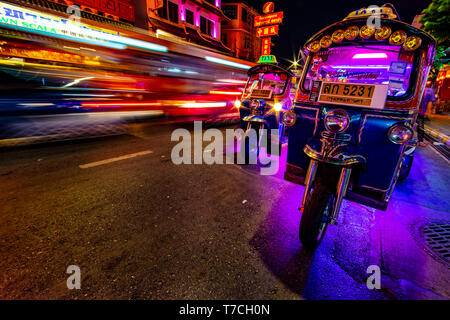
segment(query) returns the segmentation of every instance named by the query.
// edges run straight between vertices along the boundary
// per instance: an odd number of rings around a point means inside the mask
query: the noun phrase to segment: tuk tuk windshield
[[[375,45],[346,46],[331,48],[325,51],[320,51],[312,56],[303,85],[303,89],[307,91],[311,90],[313,81],[320,81],[343,82],[367,84],[379,84],[388,85],[388,96],[393,97],[401,97],[406,95],[413,84],[415,80],[410,76],[413,69],[413,53],[406,51],[399,46]]]
[[[273,95],[278,95],[283,94],[287,84],[288,77],[286,73],[276,72],[272,72],[270,73],[255,73],[250,75],[249,80],[245,89],[245,94],[250,94],[254,89],[258,89],[271,90]]]

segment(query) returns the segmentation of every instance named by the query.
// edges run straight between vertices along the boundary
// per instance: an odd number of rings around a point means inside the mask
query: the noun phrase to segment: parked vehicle
[[[291,80],[294,76],[291,72],[282,68],[276,64],[276,60],[274,56],[262,56],[259,64],[248,70],[248,80],[241,99],[237,104],[240,110],[240,127],[247,132],[244,143],[246,162],[248,163],[252,157],[256,159],[263,144],[267,141],[266,150],[267,154],[275,154],[280,155],[281,151],[281,147],[286,135],[285,127],[282,121],[282,115],[292,107]],[[252,135],[248,133],[250,129],[256,131],[256,139],[252,139]],[[270,134],[272,129],[278,130],[276,134]],[[263,139],[267,136],[267,140]]]
[[[368,17],[375,13],[364,9],[353,12],[346,18],[323,29],[308,40],[304,47],[307,58],[293,106],[283,117],[284,124],[290,127],[285,179],[306,185],[300,207],[302,214],[298,235],[304,246],[310,249],[316,248],[322,239],[329,224],[337,224],[338,215],[344,198],[382,210],[386,210],[396,182],[405,179],[412,165],[416,142],[413,138],[414,132],[413,128],[429,71],[434,59],[435,41],[429,34],[397,19],[393,8],[386,5],[379,8],[380,26],[368,26]]]

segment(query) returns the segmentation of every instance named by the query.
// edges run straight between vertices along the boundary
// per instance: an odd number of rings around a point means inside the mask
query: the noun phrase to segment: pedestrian
[[[423,140],[424,140],[424,124],[425,116],[427,112],[428,105],[431,101],[432,102],[436,101],[434,90],[430,87],[426,87],[423,96],[421,103],[419,107],[419,111],[416,123],[417,123],[417,133],[419,144],[419,146],[423,147],[427,146],[426,145]]]

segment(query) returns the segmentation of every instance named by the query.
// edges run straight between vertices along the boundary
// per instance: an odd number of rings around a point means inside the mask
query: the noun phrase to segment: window
[[[228,38],[227,40],[227,35],[228,34],[224,33],[222,35],[222,41],[224,45],[228,46],[227,44],[228,40],[227,42]]]
[[[186,10],[186,22],[189,24],[194,25],[194,13],[191,11],[187,9]]]
[[[233,20],[237,19],[237,6],[235,5],[224,5],[223,7],[222,5],[222,10],[225,15],[229,18]]]
[[[168,3],[169,19],[171,21],[175,23],[178,23],[179,16],[178,5],[174,3],[169,1]]]
[[[249,37],[245,37],[244,42],[244,47],[245,49],[249,49],[251,46],[251,42]]]
[[[200,31],[204,34],[206,34],[212,37],[214,36],[213,34],[214,26],[214,22],[201,16],[200,19]]]
[[[163,19],[166,19],[166,21],[168,17],[167,6],[167,0],[162,1],[164,2],[163,7],[159,8],[158,11],[158,16]]]
[[[163,7],[159,9],[158,10],[158,16],[162,18],[170,21],[176,23],[178,23],[179,15],[178,9],[178,5],[177,4],[167,0],[163,0]]]
[[[276,72],[272,72],[268,71],[267,73],[263,72],[255,73],[251,74],[245,89],[245,94],[250,95],[254,89],[267,90],[271,90],[275,94],[282,94],[286,87],[288,78],[286,73]]]
[[[244,23],[248,23],[248,14],[247,10],[243,7],[241,9],[241,19]]]

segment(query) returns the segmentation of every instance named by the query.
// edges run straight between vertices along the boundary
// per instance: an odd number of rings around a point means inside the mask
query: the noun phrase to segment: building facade
[[[162,37],[168,37],[172,38],[177,37],[186,41],[194,43],[227,53],[231,50],[223,44],[221,40],[221,25],[223,21],[230,21],[221,10],[221,0],[134,0],[136,24],[136,26],[143,28],[151,29]]]
[[[229,20],[222,23],[222,42],[231,49],[231,54],[235,57],[253,62],[257,61],[261,53],[261,39],[256,36],[256,29],[254,26],[255,17],[260,14],[253,8],[242,2],[232,1],[223,2],[222,10]]]
[[[221,42],[221,24],[230,20],[221,10],[221,0],[16,0],[20,3],[43,6],[49,9],[66,13],[67,6],[78,5],[81,10],[81,17],[91,20],[124,28],[138,27],[152,31],[162,38],[166,37],[170,40],[176,40],[176,38],[206,47],[226,54],[230,54],[230,49]]]

